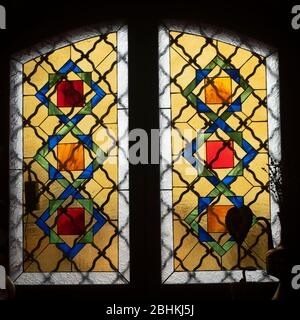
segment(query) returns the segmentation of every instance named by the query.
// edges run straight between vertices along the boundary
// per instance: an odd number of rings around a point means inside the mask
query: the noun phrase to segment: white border
[[[277,160],[281,160],[280,114],[279,111],[279,84],[278,57],[274,50],[265,46],[265,45],[251,39],[240,36],[231,32],[226,32],[222,29],[219,30],[206,25],[200,26],[188,26],[170,22],[159,28],[159,96],[161,143],[160,141],[161,155],[160,171],[161,173],[161,240],[162,246],[161,250],[162,260],[162,283],[167,284],[210,283],[237,282],[242,278],[242,271],[208,271],[186,272],[175,272],[173,264],[173,234],[172,221],[172,156],[170,148],[165,146],[171,146],[171,128],[170,124],[171,118],[170,87],[170,71],[169,30],[204,36],[225,42],[257,53],[266,57],[267,79],[267,94],[268,116],[269,138],[269,146],[270,152]],[[275,247],[280,243],[281,229],[278,213],[278,205],[273,194],[271,192],[271,223],[273,243]],[[262,270],[256,271],[246,271],[246,275],[247,281],[254,282],[272,282],[278,280]]]
[[[129,175],[128,114],[128,55],[127,26],[116,25],[94,26],[72,32],[37,45],[29,50],[25,50],[13,56],[11,62],[10,117],[10,147],[9,151],[10,163],[10,232],[9,236],[10,258],[10,276],[16,285],[63,285],[86,284],[129,284],[129,261],[130,257],[129,246]],[[22,72],[23,64],[41,55],[79,41],[111,32],[117,32],[118,63],[117,67],[118,73],[118,128],[119,150],[118,168],[119,186],[119,272],[81,272],[28,273],[23,271],[23,225],[22,220],[23,204],[23,162],[23,156],[22,143],[23,139],[22,116],[22,102],[23,98],[22,83]]]

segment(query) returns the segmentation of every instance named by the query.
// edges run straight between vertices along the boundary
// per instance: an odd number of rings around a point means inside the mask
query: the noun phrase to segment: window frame
[[[277,163],[281,161],[280,105],[279,84],[279,69],[278,54],[275,49],[257,41],[246,37],[242,37],[235,33],[204,24],[199,24],[195,26],[166,20],[159,30],[159,83],[160,87],[159,96],[160,127],[161,135],[161,162],[160,166],[161,182],[160,186],[161,194],[161,237],[162,241],[161,252],[162,283],[166,284],[209,283],[236,282],[243,278],[243,270],[223,271],[194,271],[196,272],[185,271],[175,272],[173,262],[173,235],[172,222],[173,218],[172,209],[172,167],[173,165],[171,148],[172,144],[171,139],[171,111],[170,50],[170,45],[169,32],[173,31],[202,36],[227,43],[256,53],[266,58],[266,72],[268,119],[269,165],[271,165],[271,156]],[[279,207],[274,190],[270,189],[270,218],[272,237],[274,247],[279,245],[281,241],[281,227],[278,213]],[[271,282],[278,281],[275,277],[269,276],[265,270],[256,270],[254,271],[246,271],[247,280],[253,282]]]
[[[100,24],[71,31],[44,41],[26,50],[12,56],[10,66],[10,75],[9,146],[9,180],[10,200],[9,227],[9,257],[10,275],[15,284],[19,285],[50,284],[61,285],[72,284],[127,284],[130,280],[129,218],[129,151],[128,128],[129,124],[128,85],[128,29],[126,25],[118,23],[104,25]],[[32,59],[74,43],[104,34],[117,32],[117,72],[118,94],[117,108],[118,126],[118,144],[120,152],[118,154],[118,225],[119,233],[118,253],[119,272],[24,272],[23,267],[23,243],[24,239],[23,220],[23,120],[23,65]]]

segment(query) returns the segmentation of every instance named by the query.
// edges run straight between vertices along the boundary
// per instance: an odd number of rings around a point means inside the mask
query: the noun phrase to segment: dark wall
[[[300,190],[298,180],[300,178],[298,161],[300,104],[299,100],[300,74],[300,30],[296,31],[291,28],[291,5],[265,1],[241,1],[239,5],[207,1],[205,5],[199,1],[185,1],[180,4],[174,1],[139,5],[113,1],[114,4],[103,4],[103,1],[85,1],[80,2],[47,1],[52,4],[46,8],[47,2],[11,1],[6,5],[7,13],[7,30],[0,30],[0,159],[1,163],[0,178],[0,206],[0,264],[8,265],[8,159],[9,57],[13,53],[33,45],[45,39],[75,28],[95,23],[122,19],[129,25],[129,70],[130,128],[140,127],[145,129],[158,128],[158,65],[157,25],[163,18],[172,18],[192,23],[207,23],[229,29],[262,41],[278,48],[280,61],[280,83],[283,157],[284,161],[284,191],[286,224],[284,232],[285,244],[289,249],[289,265],[300,264],[299,238],[300,214],[298,199]],[[157,165],[130,166],[131,261],[131,286],[122,288],[106,287],[105,291],[100,287],[71,288],[67,287],[40,288],[17,287],[17,298],[67,295],[71,297],[94,297],[101,296],[109,301],[113,299],[121,301],[133,299],[179,300],[183,298],[187,301],[194,301],[200,298],[230,298],[232,290],[227,285],[201,286],[160,286],[160,236],[159,169]],[[252,284],[247,287],[246,298],[268,298],[272,295],[273,285],[260,286]],[[295,297],[295,293],[290,291],[291,298]]]

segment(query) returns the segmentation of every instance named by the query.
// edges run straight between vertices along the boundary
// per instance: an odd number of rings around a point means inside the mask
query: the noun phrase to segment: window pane
[[[54,50],[43,52],[38,51],[29,57],[24,56],[13,67],[23,73],[23,81],[18,72],[11,81],[22,80],[22,98],[18,111],[23,113],[23,145],[20,150],[14,147],[23,163],[23,172],[19,178],[22,182],[23,206],[19,206],[12,214],[12,222],[16,220],[18,215],[22,215],[23,235],[11,229],[13,245],[21,244],[11,251],[11,261],[15,279],[19,283],[125,283],[129,281],[128,197],[128,144],[127,131],[128,127],[127,84],[127,37],[126,28],[116,29],[111,31],[103,30],[64,43]],[[12,91],[16,100],[20,99],[17,91]],[[15,116],[11,119],[20,123],[20,117]],[[12,172],[18,174],[18,168],[12,167]],[[12,136],[17,129],[12,127]],[[19,107],[12,105],[12,109]]]
[[[160,105],[162,139],[161,149],[162,155],[161,174],[163,259],[162,263],[163,283],[176,283],[239,281],[242,276],[241,269],[254,270],[246,273],[255,281],[270,279],[265,271],[265,255],[269,248],[268,225],[272,224],[272,234],[269,239],[277,244],[279,240],[279,225],[276,206],[270,194],[268,165],[272,159],[278,161],[280,157],[280,151],[277,62],[276,55],[263,47],[254,46],[249,42],[241,43],[230,37],[215,32],[190,30],[181,31],[177,28],[161,28],[160,35]],[[229,233],[226,221],[227,212],[233,208],[243,208],[244,204],[250,208],[254,214],[250,216],[250,229],[241,246],[241,259],[238,261],[238,245],[235,237]]]

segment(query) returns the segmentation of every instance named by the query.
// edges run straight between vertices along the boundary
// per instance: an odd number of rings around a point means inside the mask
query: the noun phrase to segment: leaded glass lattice
[[[240,280],[242,276],[241,270],[247,270],[248,280],[264,281],[270,279],[265,271],[265,256],[271,242],[278,243],[280,228],[277,213],[277,205],[270,193],[268,167],[271,158],[280,159],[279,109],[278,102],[278,73],[276,56],[272,51],[250,41],[237,41],[235,36],[225,35],[209,28],[191,29],[182,29],[170,26],[160,29],[160,71],[161,157],[162,265],[163,283],[219,282]],[[237,243],[227,230],[225,220],[228,210],[234,207],[240,208],[244,205],[249,206],[253,212],[252,225],[248,234],[241,247],[241,258],[238,262]],[[268,233],[272,225],[272,234]]]
[[[127,32],[125,27],[119,28],[96,29],[81,33],[49,50],[45,47],[33,54],[23,54],[12,62],[12,71],[11,158],[21,160],[12,162],[11,188],[12,194],[11,240],[12,245],[11,262],[13,277],[17,283],[127,283],[129,279],[128,199],[128,154],[127,55]],[[13,141],[14,137],[24,142],[18,147],[20,141]]]

